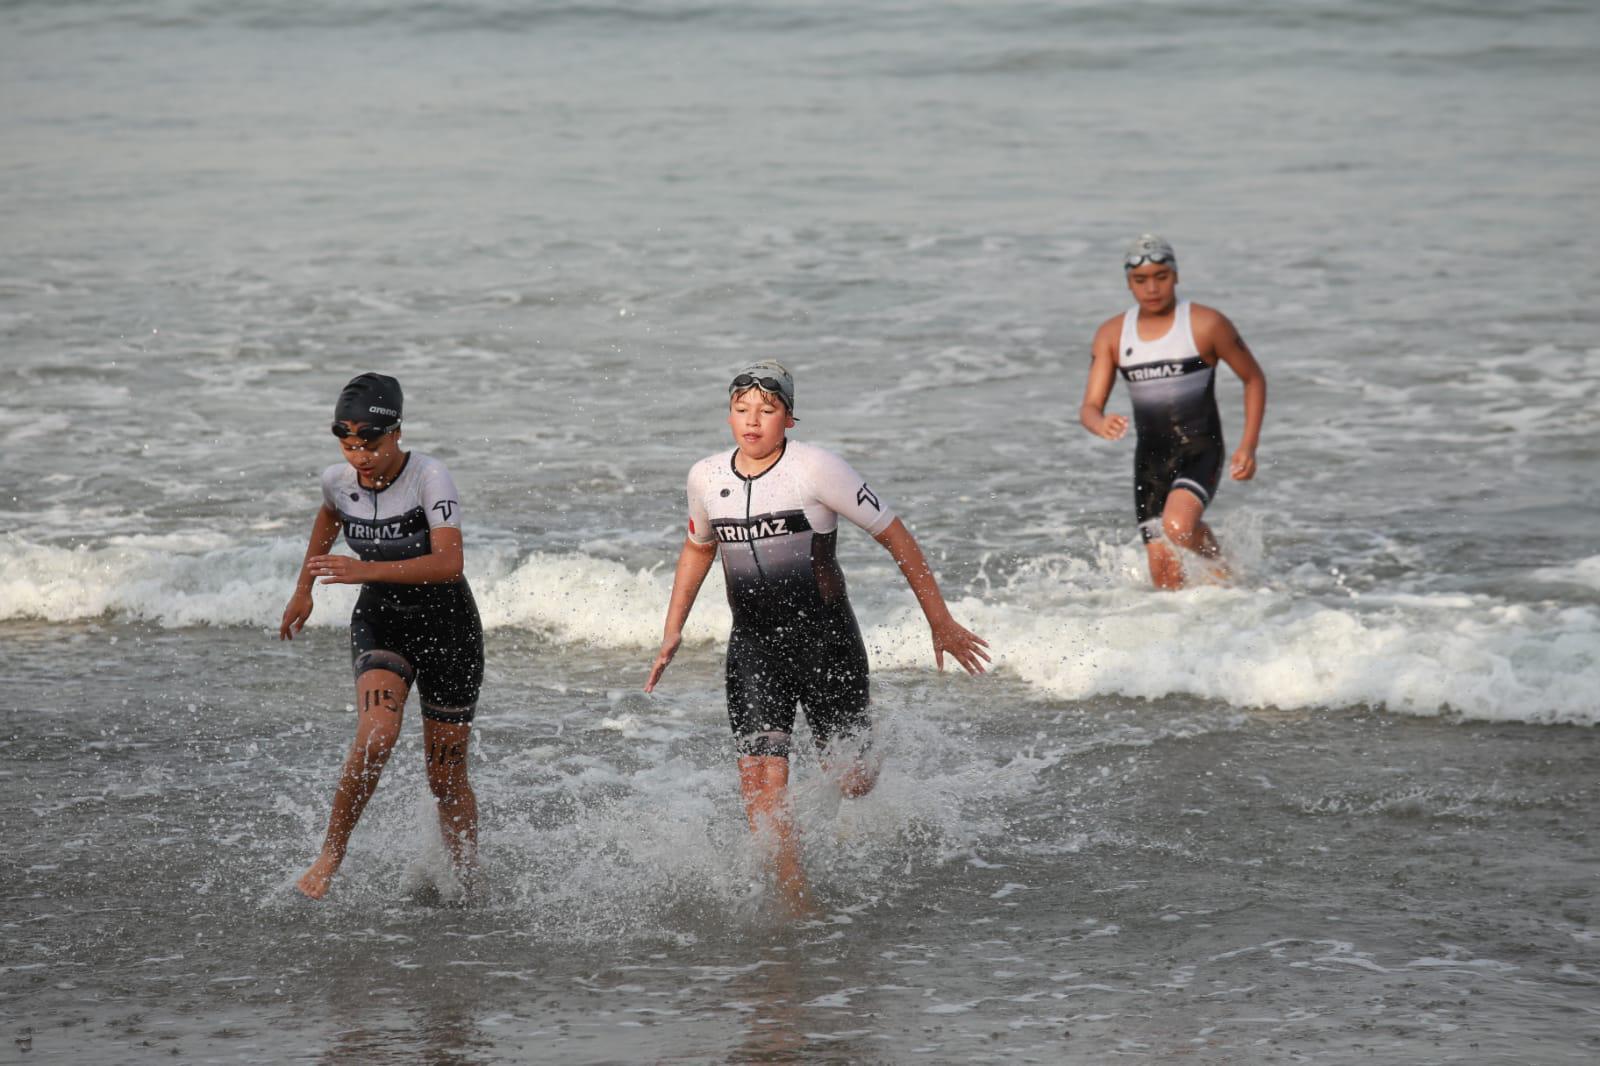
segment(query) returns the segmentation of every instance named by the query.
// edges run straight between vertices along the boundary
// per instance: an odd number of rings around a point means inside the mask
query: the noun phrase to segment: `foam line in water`
[[[1102,563],[1005,586],[953,604],[958,618],[990,640],[998,664],[1046,697],[1083,699],[1112,694],[1151,698],[1187,694],[1244,706],[1291,708],[1369,705],[1422,716],[1453,712],[1474,719],[1594,725],[1600,715],[1591,693],[1600,690],[1600,607],[1585,603],[1518,604],[1479,594],[1410,592],[1354,597],[1332,588],[1202,588],[1171,595],[1156,594],[1124,575],[1124,553],[1102,552]],[[40,545],[13,535],[0,542],[0,620],[33,619],[60,622],[116,617],[175,627],[232,625],[276,627],[304,549],[285,537],[243,546],[217,546],[215,540],[125,537],[98,548]],[[643,651],[656,647],[672,578],[669,569],[644,570],[578,553],[518,555],[512,547],[490,545],[475,552],[469,570],[487,628],[531,629],[558,643]],[[857,589],[869,652],[876,669],[928,670],[932,659],[926,624],[899,589]],[[693,643],[722,640],[730,624],[719,572],[713,568],[685,636]],[[343,626],[357,593],[352,586],[319,587],[312,625]],[[1549,580],[1581,582],[1597,570],[1595,558],[1547,574]],[[884,613],[874,603],[902,603]]]
[[[1168,596],[1129,589],[1067,596],[1058,607],[1018,610],[997,602],[962,601],[953,607],[958,617],[990,640],[998,665],[1026,681],[1041,695],[1079,700],[1112,693],[1149,699],[1184,693],[1243,706],[1285,708],[1373,706],[1418,715],[1457,713],[1471,719],[1595,725],[1600,713],[1592,694],[1600,689],[1600,612],[1593,608],[1506,604],[1485,596],[1416,594],[1388,599],[1318,600],[1278,590],[1204,589]],[[926,624],[912,611],[902,611],[866,632],[874,664],[879,668],[922,668],[931,658]]]

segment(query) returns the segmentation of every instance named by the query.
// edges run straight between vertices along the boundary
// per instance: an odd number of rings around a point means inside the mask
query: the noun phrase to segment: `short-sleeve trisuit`
[[[425,585],[376,582],[364,584],[351,619],[352,658],[357,676],[371,669],[392,670],[419,687],[424,717],[447,722],[471,722],[480,690],[483,671],[482,630],[475,602],[465,577],[451,583]],[[461,526],[461,508],[456,488],[444,464],[430,456],[411,451],[394,481],[379,490],[360,485],[356,470],[345,462],[328,467],[322,475],[323,502],[338,514],[346,544],[364,561],[400,561],[429,555],[433,529]]]
[[[729,644],[726,676],[730,721],[742,755],[787,755],[797,703],[803,705],[817,743],[824,746],[834,737],[860,732],[865,726],[869,694],[867,658],[834,549],[840,515],[874,536],[886,530],[895,517],[889,506],[846,461],[826,449],[788,440],[778,461],[758,476],[746,477],[735,469],[736,451],[723,451],[694,465],[687,479],[690,541],[718,545],[734,622]]]
[[[1192,333],[1190,301],[1177,303],[1172,328],[1161,338],[1147,342],[1138,338],[1138,306],[1124,314],[1118,350],[1118,368],[1129,389],[1137,435],[1135,454],[1135,499],[1137,520],[1146,543],[1160,535],[1161,517],[1170,491],[1181,488],[1190,492],[1207,506],[1219,484],[1224,450],[1222,428],[1215,398],[1215,368],[1200,355]]]

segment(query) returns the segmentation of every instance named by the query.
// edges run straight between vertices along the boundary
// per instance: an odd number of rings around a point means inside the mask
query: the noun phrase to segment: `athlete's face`
[[[758,460],[767,458],[783,444],[786,430],[793,427],[795,422],[781,401],[757,389],[749,389],[732,397],[730,401],[729,424],[740,451],[748,458]]]
[[[365,441],[353,434],[338,439],[344,458],[356,470],[363,480],[385,479],[396,472],[403,459],[400,449],[400,433],[395,431],[386,434],[374,441]],[[363,423],[345,422],[346,427],[352,430],[359,428]]]
[[[1148,262],[1126,272],[1127,282],[1130,291],[1143,311],[1155,314],[1163,314],[1171,310],[1175,304],[1175,290],[1178,279],[1177,267],[1168,263]]]

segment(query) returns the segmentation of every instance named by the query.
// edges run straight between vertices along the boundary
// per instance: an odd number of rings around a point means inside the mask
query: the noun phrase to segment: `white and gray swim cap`
[[[1128,245],[1124,258],[1124,271],[1132,270],[1147,263],[1159,263],[1177,267],[1175,253],[1170,243],[1158,235],[1146,233],[1137,237]]]
[[[792,417],[794,410],[794,382],[790,371],[776,360],[768,359],[751,364],[734,377],[729,387],[729,396],[757,387],[768,394],[780,396]]]

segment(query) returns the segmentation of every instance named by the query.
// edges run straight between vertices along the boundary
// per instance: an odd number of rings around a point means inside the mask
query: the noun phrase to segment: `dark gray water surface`
[[[1584,1062],[1599,1047],[1592,959],[1594,748],[1590,729],[1409,719],[1367,710],[1256,713],[1196,700],[1031,701],[1008,680],[890,683],[892,750],[882,790],[833,816],[811,762],[800,766],[802,820],[825,917],[793,926],[759,894],[711,712],[657,723],[642,746],[594,724],[638,699],[579,684],[559,696],[540,687],[554,666],[581,679],[606,672],[538,642],[491,658],[497,696],[486,710],[476,782],[485,801],[487,890],[475,906],[444,906],[417,860],[431,852],[415,734],[404,741],[332,898],[321,907],[292,901],[286,885],[304,861],[348,715],[302,702],[339,649],[334,634],[312,636],[314,656],[288,657],[258,632],[206,643],[147,627],[93,626],[66,635],[85,657],[126,646],[120,684],[29,694],[4,736],[13,880],[6,889],[4,986],[15,1038],[42,1054],[113,1063],[145,1052],[240,1061],[321,1060],[820,1061],[1101,1061],[1115,1051],[1154,1059],[1202,1052],[1223,1061]],[[56,628],[16,627],[21,678],[47,677],[64,635]],[[679,664],[696,686],[714,689],[714,655]],[[259,674],[277,679],[248,693],[200,678]]]

